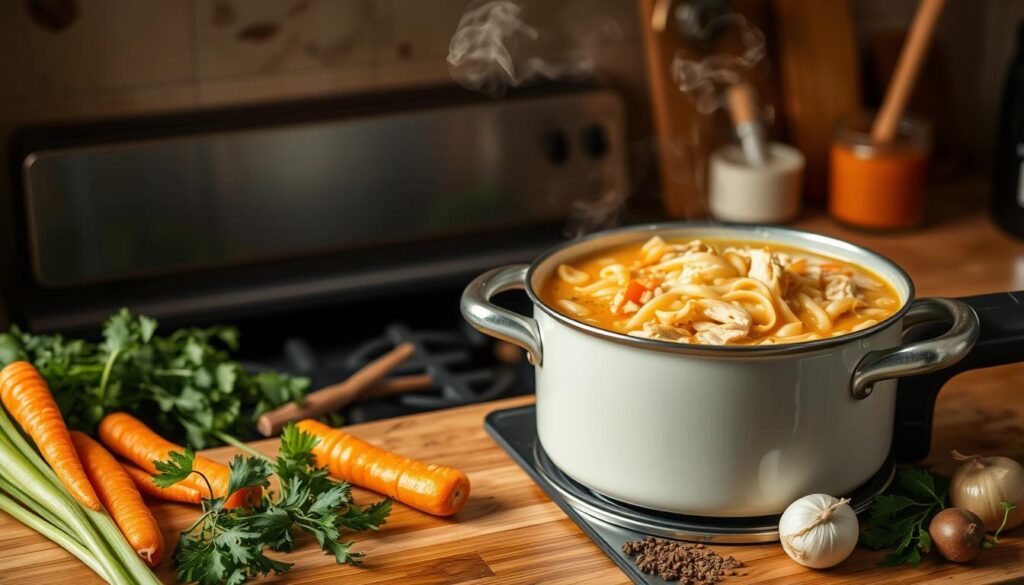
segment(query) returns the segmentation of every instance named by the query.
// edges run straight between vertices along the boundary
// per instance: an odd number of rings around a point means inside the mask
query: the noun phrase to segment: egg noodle
[[[642,244],[632,244],[601,251],[569,264],[561,264],[542,289],[541,299],[565,315],[599,327],[637,337],[704,345],[793,343],[838,336],[873,326],[899,310],[901,299],[891,285],[864,268],[799,249],[760,243],[710,240],[668,241],[656,236]]]

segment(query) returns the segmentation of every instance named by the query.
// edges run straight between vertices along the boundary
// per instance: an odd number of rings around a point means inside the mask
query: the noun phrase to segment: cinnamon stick
[[[415,349],[411,343],[403,343],[365,366],[343,382],[308,395],[301,406],[294,403],[287,404],[265,414],[257,422],[257,431],[264,436],[276,435],[289,422],[306,418],[314,418],[336,410],[358,398],[362,392],[379,381],[389,372],[413,355]]]
[[[356,398],[356,401],[368,400],[392,396],[409,392],[423,391],[432,388],[434,381],[432,376],[428,374],[413,374],[409,375],[383,379],[369,387]]]

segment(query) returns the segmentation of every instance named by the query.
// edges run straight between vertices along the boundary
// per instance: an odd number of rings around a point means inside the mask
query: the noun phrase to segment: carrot
[[[167,460],[170,452],[183,452],[184,448],[162,438],[143,423],[130,415],[121,412],[108,414],[100,423],[98,433],[103,443],[116,454],[130,461],[151,474],[156,472],[155,461]],[[194,470],[202,474],[210,484],[209,488],[204,480],[195,474],[191,475],[182,483],[200,492],[205,497],[212,487],[213,497],[225,497],[228,488],[230,471],[227,466],[197,455],[194,462]],[[259,487],[236,492],[224,503],[229,508],[255,505],[262,495]]]
[[[141,558],[151,567],[155,567],[161,560],[164,549],[164,541],[158,524],[152,513],[143,500],[142,496],[132,480],[113,456],[100,444],[80,431],[71,431],[71,438],[88,477],[95,489],[103,505],[113,518],[123,536]]]
[[[174,484],[166,488],[161,488],[154,483],[152,475],[130,463],[122,462],[121,466],[142,494],[168,501],[195,504],[201,503],[202,496],[201,492],[183,483]]]
[[[300,429],[321,439],[313,450],[319,466],[327,466],[332,474],[352,483],[391,497],[416,509],[439,516],[447,516],[457,513],[467,501],[470,490],[469,478],[458,470],[445,466],[429,464],[392,453],[374,446],[339,429],[332,428],[312,419],[307,419],[296,423]]]
[[[79,503],[93,510],[100,510],[100,501],[88,478],[76,451],[63,418],[45,380],[31,363],[17,360],[0,370],[0,399],[6,409],[33,440],[45,460],[52,468],[63,484]]]
[[[648,289],[644,284],[636,280],[632,280],[628,283],[624,297],[628,300],[640,305],[641,297]]]

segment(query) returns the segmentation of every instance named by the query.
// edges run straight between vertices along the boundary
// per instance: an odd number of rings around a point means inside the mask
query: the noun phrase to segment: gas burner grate
[[[513,394],[513,387],[520,378],[515,364],[502,363],[494,357],[493,344],[488,338],[459,331],[415,330],[403,324],[392,324],[386,328],[383,334],[360,344],[340,358],[337,354],[320,356],[304,338],[288,338],[284,344],[284,355],[290,370],[297,374],[311,376],[314,389],[340,382],[370,362],[402,343],[411,343],[415,349],[413,356],[392,371],[388,376],[398,376],[426,373],[433,379],[432,389],[397,395],[388,400],[412,411],[432,410],[491,400]],[[353,419],[364,420],[363,414],[355,413]]]
[[[398,397],[399,402],[411,408],[422,409],[436,409],[492,400],[506,395],[517,378],[513,369],[503,364],[491,367],[474,367],[479,363],[478,354],[485,348],[474,346],[473,338],[454,332],[426,330],[417,332],[402,324],[393,324],[386,328],[384,335],[366,342],[351,352],[345,365],[353,370],[359,369],[377,357],[403,343],[411,343],[415,349],[414,355],[395,370],[392,375],[401,375],[425,372],[433,379],[436,392],[407,394]]]

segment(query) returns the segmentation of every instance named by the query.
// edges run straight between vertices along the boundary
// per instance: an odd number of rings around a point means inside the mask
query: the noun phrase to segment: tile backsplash
[[[171,111],[414,86],[452,84],[446,61],[449,41],[469,0],[104,0],[27,0],[0,2],[0,130],[28,122],[106,117],[160,111]],[[644,92],[642,55],[639,48],[635,4],[630,0],[578,0],[555,3],[535,0],[525,3],[532,18],[544,23],[557,22],[561,13],[598,14],[615,20],[617,46],[602,46],[597,71],[616,78],[638,96]]]

